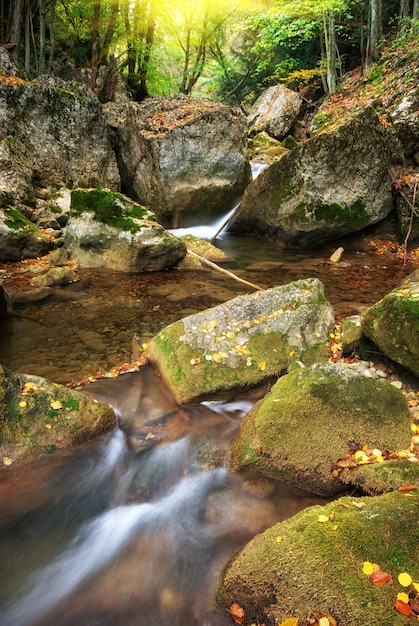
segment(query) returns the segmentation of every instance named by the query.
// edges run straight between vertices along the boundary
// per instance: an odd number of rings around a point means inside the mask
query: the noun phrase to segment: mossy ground
[[[409,495],[396,492],[375,498],[342,498],[323,507],[316,506],[306,509],[292,518],[274,526],[248,544],[227,569],[222,587],[218,596],[219,603],[228,608],[233,601],[243,607],[246,615],[245,626],[258,623],[273,626],[292,616],[304,619],[315,611],[321,611],[334,617],[340,626],[406,626],[413,622],[395,611],[394,604],[398,592],[407,591],[396,580],[401,571],[409,573],[415,582],[419,580],[419,563],[417,557],[419,530],[417,519],[419,496],[414,493]],[[362,571],[363,561],[371,561],[393,576],[394,584],[374,585]],[[319,515],[330,516],[331,521],[319,522]]]

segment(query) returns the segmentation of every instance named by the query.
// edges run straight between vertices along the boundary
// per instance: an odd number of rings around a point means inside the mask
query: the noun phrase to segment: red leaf
[[[417,490],[417,487],[412,485],[406,485],[399,487],[397,491],[400,492],[405,492]]]
[[[395,602],[395,607],[398,612],[406,616],[411,614],[412,610],[410,606],[401,600],[397,599]]]
[[[239,624],[243,624],[245,615],[244,609],[237,604],[238,603],[233,603],[230,607],[229,611],[235,622]]]
[[[388,573],[380,570],[380,571],[372,573],[371,580],[373,584],[377,584],[392,583],[392,578],[391,574]]]

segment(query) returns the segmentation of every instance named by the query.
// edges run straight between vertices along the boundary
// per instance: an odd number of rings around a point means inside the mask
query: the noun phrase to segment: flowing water
[[[157,375],[149,367],[113,379],[106,378],[86,387],[84,392],[113,406],[121,427],[109,435],[66,454],[57,453],[28,467],[2,473],[0,490],[0,626],[162,626],[222,626],[233,623],[231,617],[213,604],[221,571],[233,554],[258,532],[320,499],[298,491],[274,488],[271,484],[243,482],[228,473],[229,445],[252,401],[240,398],[234,403],[215,403],[178,407]],[[249,291],[247,287],[221,274],[206,270],[181,270],[135,275],[99,270],[78,270],[79,282],[58,290],[45,301],[15,305],[15,314],[0,330],[0,362],[14,370],[43,376],[59,383],[79,380],[134,359],[136,347],[171,322]],[[401,281],[411,271],[400,263],[363,248],[346,249],[343,263],[335,265],[327,262],[336,245],[312,252],[287,251],[252,238],[228,236],[228,214],[199,235],[211,239],[218,233],[215,243],[233,258],[226,266],[241,277],[264,287],[273,287],[299,278],[318,277],[325,283],[326,294],[339,316],[362,312]],[[16,277],[6,275],[5,284],[13,290]],[[151,443],[144,434],[151,430],[159,435]]]

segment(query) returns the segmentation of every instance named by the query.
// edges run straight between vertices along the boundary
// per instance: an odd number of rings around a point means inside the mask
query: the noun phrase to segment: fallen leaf
[[[410,606],[404,602],[399,599],[396,599],[395,603],[395,607],[398,612],[402,614],[407,616],[411,614],[412,614],[412,610]]]
[[[239,624],[243,624],[245,615],[244,609],[237,604],[238,603],[233,603],[230,607],[229,611],[235,622]]]
[[[26,401],[22,401],[20,402],[19,403],[19,407],[24,408],[27,406],[27,402]]]
[[[417,487],[412,485],[406,485],[399,487],[397,491],[400,492],[405,492],[417,490]]]
[[[358,501],[352,501],[352,505],[358,508],[362,508],[366,506],[366,503],[361,501],[357,502]]]
[[[11,458],[7,456],[3,456],[3,458],[2,460],[4,465],[8,466],[12,464],[12,462],[13,462]]]
[[[62,405],[60,401],[59,400],[55,400],[50,403],[51,408],[56,409],[61,409],[62,407]]]
[[[374,572],[371,577],[371,580],[373,584],[378,584],[376,585],[388,583],[391,584],[392,582],[392,578],[391,574],[388,573],[383,571],[378,571],[380,572]]]
[[[399,574],[398,578],[398,582],[404,587],[408,587],[412,584],[412,580],[411,576],[407,573],[405,572],[403,572]]]
[[[363,561],[363,566],[362,571],[365,575],[369,576],[373,574],[374,570],[374,565],[372,562],[366,561],[364,563]]]
[[[409,603],[409,597],[407,593],[405,592],[401,592],[397,594],[397,599],[402,601],[403,602],[407,604]]]
[[[292,618],[287,618],[277,626],[298,626],[299,624],[299,618],[298,618],[290,617]]]
[[[327,522],[329,521],[329,517],[326,515],[319,515],[318,520],[316,521],[323,523]]]

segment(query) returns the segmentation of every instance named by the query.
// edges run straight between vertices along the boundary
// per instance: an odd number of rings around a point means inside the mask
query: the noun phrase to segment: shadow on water
[[[246,401],[209,403],[193,406],[178,406],[158,376],[147,366],[139,372],[100,381],[86,387],[85,393],[110,403],[119,419],[120,427],[113,433],[72,453],[39,461],[32,466],[5,474],[0,484],[0,623],[4,626],[61,626],[80,625],[123,626],[194,625],[223,626],[231,623],[231,617],[213,604],[222,569],[235,552],[251,538],[276,522],[319,500],[301,492],[278,491],[267,481],[246,482],[228,473],[229,444],[250,404]]]

